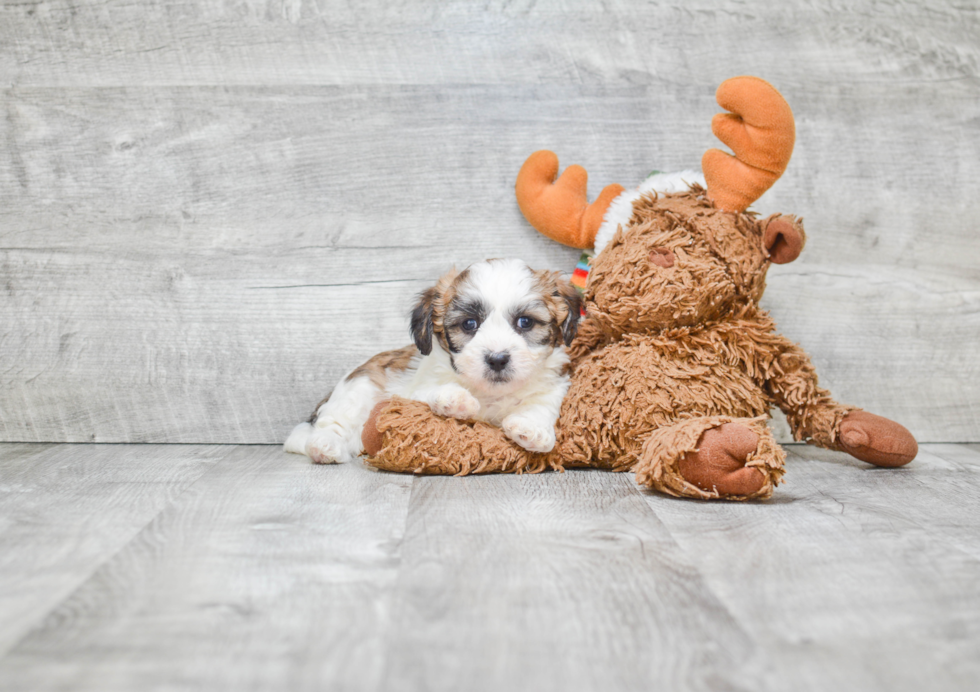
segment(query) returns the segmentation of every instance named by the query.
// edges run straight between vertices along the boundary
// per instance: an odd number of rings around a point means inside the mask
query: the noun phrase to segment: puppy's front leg
[[[520,408],[506,417],[502,422],[502,429],[507,436],[519,445],[531,452],[542,453],[550,452],[556,444],[555,425],[557,418],[557,412],[550,407],[539,405]]]
[[[532,452],[541,453],[551,452],[556,443],[555,426],[559,416],[563,400],[569,385],[568,377],[563,379],[546,393],[525,402],[503,419],[501,427],[506,435],[520,446]]]
[[[480,410],[480,403],[469,391],[457,384],[451,383],[429,389],[422,393],[417,398],[428,403],[433,412],[439,415],[461,419],[471,419],[476,417]]]

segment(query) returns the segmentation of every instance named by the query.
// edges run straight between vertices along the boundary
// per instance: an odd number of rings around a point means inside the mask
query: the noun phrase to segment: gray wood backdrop
[[[702,151],[716,144],[709,128],[715,87],[728,76],[754,73],[775,83],[795,109],[799,132],[794,158],[785,176],[755,207],[804,215],[810,242],[798,262],[771,270],[767,303],[783,331],[811,351],[824,382],[839,398],[902,421],[923,441],[980,441],[980,190],[980,11],[976,2],[846,2],[833,1],[497,2],[479,3],[299,1],[2,1],[0,17],[0,440],[277,443],[348,368],[375,351],[407,343],[407,313],[414,295],[445,269],[489,256],[517,255],[534,265],[571,270],[577,254],[537,235],[522,219],[511,192],[516,172],[529,152],[547,147],[590,170],[593,194],[610,181],[635,186],[650,170],[698,166]]]

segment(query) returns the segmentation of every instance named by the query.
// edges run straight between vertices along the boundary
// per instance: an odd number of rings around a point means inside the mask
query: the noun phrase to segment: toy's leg
[[[654,431],[645,442],[640,460],[635,467],[637,481],[641,484],[674,496],[707,499],[743,500],[769,498],[784,473],[785,453],[775,441],[763,418],[708,417],[688,420]]]
[[[795,439],[826,448],[846,452],[863,461],[880,466],[893,467],[902,466],[915,458],[918,450],[916,440],[906,428],[891,420],[836,402],[827,390],[819,387],[816,372],[807,354],[797,345],[782,337],[774,337],[780,344],[781,351],[775,368],[771,368],[766,386],[781,410],[785,413]]]
[[[424,474],[461,475],[476,473],[511,473],[534,472],[561,468],[557,454],[537,454],[529,452],[512,441],[498,428],[482,422],[441,417],[434,414],[426,404],[396,397],[375,407],[364,427],[362,442],[369,457],[367,463],[383,470]]]
[[[804,439],[810,444],[847,453],[862,461],[884,467],[897,467],[905,465],[914,459],[918,451],[917,441],[905,427],[889,419],[858,409],[838,404],[827,396],[827,401],[820,401],[806,409],[806,421],[793,430],[798,439]],[[788,415],[792,428],[795,417]]]

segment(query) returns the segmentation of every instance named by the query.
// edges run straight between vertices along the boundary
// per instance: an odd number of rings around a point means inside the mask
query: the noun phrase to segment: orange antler
[[[781,175],[789,162],[795,141],[795,124],[791,109],[780,93],[768,83],[756,77],[744,76],[729,79],[722,83],[716,93],[716,102],[731,113],[721,113],[714,116],[712,126],[713,133],[734,152],[735,157],[716,149],[710,149],[703,155],[702,164],[709,195],[718,207],[730,211],[743,211],[766,191]]]
[[[575,248],[584,249],[593,247],[595,237],[606,210],[614,198],[623,192],[624,188],[618,184],[608,185],[590,206],[587,200],[587,172],[580,165],[569,166],[556,181],[559,163],[557,155],[550,151],[540,150],[528,157],[518,174],[515,189],[519,207],[527,219],[535,229],[552,239]]]

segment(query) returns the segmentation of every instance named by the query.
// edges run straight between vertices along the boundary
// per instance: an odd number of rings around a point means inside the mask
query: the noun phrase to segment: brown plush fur
[[[639,483],[672,495],[706,499],[768,498],[783,475],[783,454],[764,422],[772,405],[784,410],[796,439],[839,450],[838,431],[842,420],[854,408],[837,403],[818,385],[815,371],[805,351],[776,332],[772,319],[758,306],[770,260],[766,229],[775,219],[795,230],[802,247],[802,224],[791,216],[759,220],[753,213],[718,210],[702,189],[696,186],[686,193],[644,196],[635,203],[632,220],[595,259],[585,294],[587,314],[570,349],[575,372],[557,424],[557,444],[551,454],[529,454],[486,423],[442,419],[430,413],[426,405],[397,399],[381,411],[375,422],[382,446],[368,462],[379,468],[402,472],[460,474],[492,472],[531,472],[580,466],[634,472]],[[697,450],[709,432],[732,422],[758,436],[757,448],[736,461],[761,473],[761,487],[754,492],[728,493],[716,487],[702,487],[684,478],[681,461],[697,462]]]

